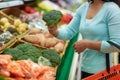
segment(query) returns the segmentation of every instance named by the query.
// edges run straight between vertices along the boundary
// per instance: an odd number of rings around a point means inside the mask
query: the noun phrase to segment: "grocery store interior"
[[[59,15],[55,15],[53,14],[58,13],[54,11],[49,15],[57,17],[56,16],[61,20],[58,21],[60,22],[52,20],[55,22],[51,24],[56,24],[57,22],[57,28],[65,27],[68,25],[73,18],[75,12],[78,7],[85,3],[85,0],[0,0],[0,55],[0,80],[80,80],[81,78],[81,61],[82,53],[80,54],[74,51],[73,47],[72,47],[74,43],[78,40],[82,39],[82,37],[80,33],[75,36],[70,40],[62,40],[55,37],[48,31],[48,25],[46,25],[46,21],[50,22],[51,19],[45,15],[47,13],[53,10],[54,10],[58,11]],[[119,64],[119,54],[117,51],[113,56],[113,64],[115,65]],[[48,18],[47,20],[45,19]]]

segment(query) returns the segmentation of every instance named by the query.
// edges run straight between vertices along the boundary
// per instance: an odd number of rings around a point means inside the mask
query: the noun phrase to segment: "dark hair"
[[[103,0],[101,1],[108,2],[115,2],[120,8],[120,0]],[[88,2],[92,2],[90,1],[94,2],[94,0],[88,0]]]

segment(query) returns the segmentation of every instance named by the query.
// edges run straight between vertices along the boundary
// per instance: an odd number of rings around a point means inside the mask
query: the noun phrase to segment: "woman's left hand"
[[[77,53],[78,51],[78,55],[81,51],[82,53],[87,47],[87,41],[85,40],[80,40],[76,42],[73,46],[73,48],[74,48]]]
[[[78,51],[78,54],[82,52],[87,48],[94,50],[100,51],[101,43],[101,41],[96,41],[84,40],[80,40],[76,42],[73,46],[73,48],[74,48],[77,53]]]

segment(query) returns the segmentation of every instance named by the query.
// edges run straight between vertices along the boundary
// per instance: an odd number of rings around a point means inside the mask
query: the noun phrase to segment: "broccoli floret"
[[[43,19],[47,24],[47,25],[51,27],[52,26],[56,26],[60,21],[62,17],[62,13],[60,11],[56,10],[52,10],[48,12],[43,14]]]
[[[39,56],[41,56],[41,51],[34,46],[31,45],[33,44],[25,43],[23,44],[19,44],[21,45],[16,46],[16,48],[24,52],[24,55],[28,56],[28,58],[29,58],[33,61],[37,63],[38,61]]]
[[[21,50],[24,52],[28,51],[30,49],[39,51],[40,50],[35,47],[31,45],[33,44],[27,43],[22,43],[24,44],[20,44],[15,47]]]
[[[8,48],[4,50],[3,53],[3,54],[7,54],[12,55],[13,59],[12,57],[13,60],[18,60],[19,55],[20,56],[23,56],[24,53],[20,50],[16,48]]]
[[[29,59],[28,55],[21,55],[23,56],[19,56],[18,55],[17,60],[25,60]],[[31,58],[31,60],[32,60],[32,59]]]
[[[23,53],[28,56],[30,59],[36,63],[38,62],[39,55],[40,57],[41,55],[41,51],[39,51],[41,50],[37,51],[33,49],[30,49],[27,51]]]
[[[57,64],[61,63],[60,62],[60,56],[58,52],[54,50],[50,49],[45,49],[43,50],[42,51],[42,56],[49,60],[51,63],[54,68]]]
[[[28,43],[23,43],[25,44],[20,44],[14,48],[9,48],[4,50],[3,54],[9,54],[13,56],[13,60],[23,60],[30,59],[36,63],[38,62],[38,59],[41,55],[41,51],[34,46],[32,46],[32,45]]]

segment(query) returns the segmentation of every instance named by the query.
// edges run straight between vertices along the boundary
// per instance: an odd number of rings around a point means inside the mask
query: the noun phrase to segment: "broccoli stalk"
[[[56,10],[52,10],[48,12],[43,14],[43,20],[47,23],[48,27],[54,27],[55,26],[60,22],[62,17],[62,13],[60,11]]]

